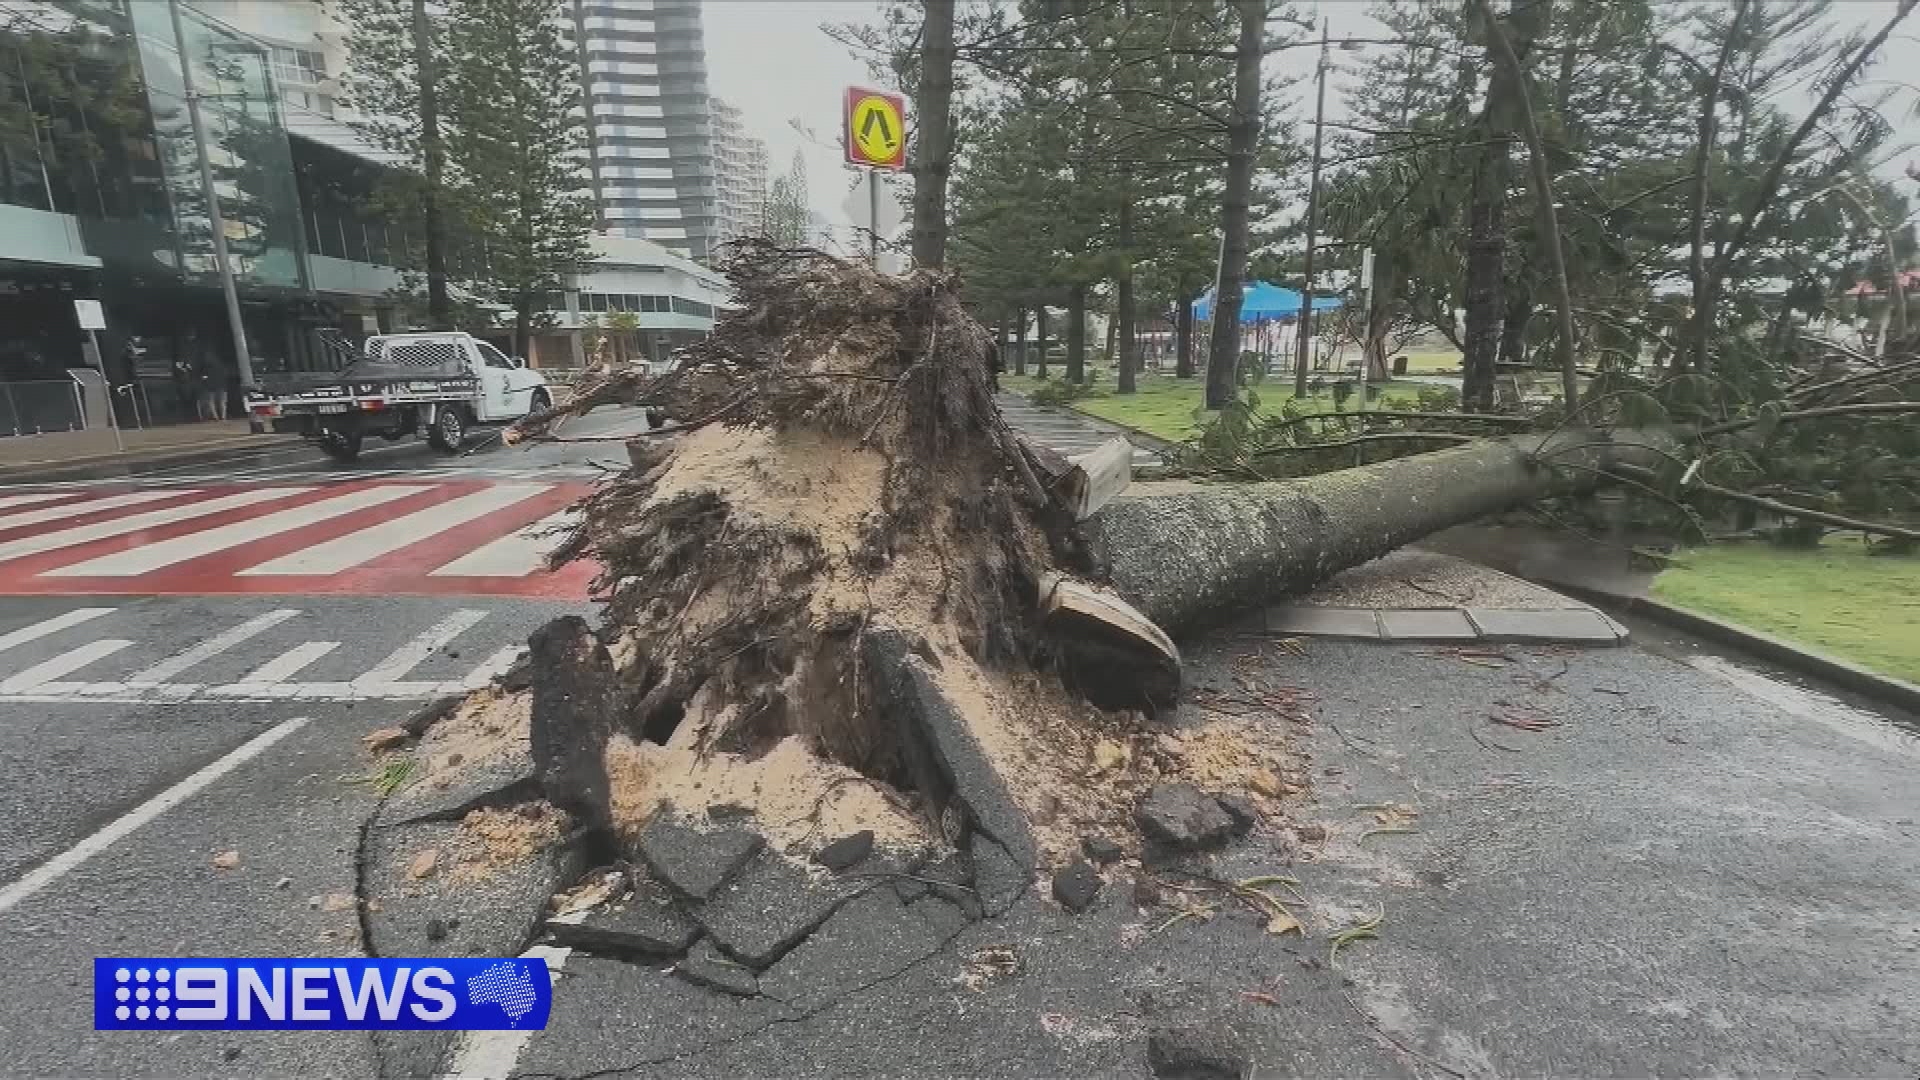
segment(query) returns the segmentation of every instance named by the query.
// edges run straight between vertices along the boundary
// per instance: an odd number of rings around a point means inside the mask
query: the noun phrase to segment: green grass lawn
[[[1196,431],[1194,415],[1203,405],[1204,384],[1198,377],[1184,380],[1162,375],[1141,375],[1135,395],[1113,394],[1111,373],[1101,372],[1099,383],[1101,394],[1073,401],[1071,408],[1173,441],[1185,439]],[[1293,397],[1290,381],[1271,377],[1254,389],[1263,412]],[[1389,382],[1382,394],[1383,401],[1401,399],[1411,402],[1422,387],[1415,383]],[[1003,374],[1000,379],[1001,389],[1025,394],[1041,384],[1036,378]],[[1310,398],[1310,411],[1331,412],[1335,407],[1330,390]]]
[[[1681,563],[1663,572],[1654,582],[1653,592],[1662,599],[1808,645],[1891,676],[1920,682],[1920,556],[1869,556],[1859,539],[1830,538],[1818,551],[1792,551],[1755,543],[1717,545],[1684,553]]]
[[[1406,355],[1408,359],[1408,372],[1415,374],[1459,373],[1462,363],[1462,355],[1459,350],[1448,347],[1431,348],[1410,348],[1397,355]]]

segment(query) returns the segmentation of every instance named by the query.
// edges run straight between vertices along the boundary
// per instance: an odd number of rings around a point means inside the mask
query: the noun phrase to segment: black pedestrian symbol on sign
[[[888,151],[895,147],[895,140],[886,118],[885,111],[877,108],[869,111],[861,130],[861,142],[872,142],[874,128],[878,125],[880,137]]]

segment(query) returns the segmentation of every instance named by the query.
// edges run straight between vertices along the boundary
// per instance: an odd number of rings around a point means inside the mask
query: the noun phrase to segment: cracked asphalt
[[[1326,844],[1288,866],[1289,843],[1271,828],[1213,858],[1207,871],[1223,879],[1290,872],[1306,900],[1303,934],[1271,937],[1253,914],[1228,904],[1214,918],[1162,927],[1171,908],[1136,909],[1128,870],[1116,869],[1089,913],[1068,916],[1034,888],[1004,918],[941,929],[888,902],[846,907],[768,976],[803,958],[808,972],[774,996],[744,999],[691,987],[666,968],[574,954],[559,981],[552,1023],[518,1055],[517,1076],[1150,1076],[1147,1041],[1157,1033],[1259,1075],[1400,1075],[1802,1073],[1912,1077],[1920,1066],[1920,748],[1906,718],[1856,710],[1636,623],[1636,647],[1582,651],[1510,647],[1510,662],[1428,648],[1310,642],[1306,659],[1269,656],[1272,676],[1312,691],[1319,705],[1301,740],[1312,760],[1316,791],[1294,817],[1328,827]],[[1188,651],[1195,683],[1226,683],[1225,662],[1249,646],[1220,638]],[[1014,973],[969,981],[969,957],[1000,946],[1019,958]],[[1382,804],[1401,806],[1412,832],[1363,836]],[[1378,913],[1377,938],[1348,942],[1329,963],[1331,938]],[[1490,721],[1491,714],[1542,716],[1555,724],[1533,732]],[[796,1008],[792,985],[810,986],[813,996]]]
[[[1634,622],[1634,647],[1582,651],[1511,648],[1512,663],[1429,648],[1308,641],[1304,659],[1266,650],[1269,677],[1315,695],[1314,722],[1297,733],[1315,781],[1293,818],[1330,829],[1325,846],[1290,864],[1290,838],[1269,827],[1212,859],[1207,872],[1225,878],[1289,872],[1301,882],[1303,934],[1274,937],[1238,906],[1160,929],[1172,910],[1135,908],[1129,870],[1117,868],[1087,914],[1066,915],[1037,883],[1000,919],[969,923],[936,896],[905,903],[887,888],[850,902],[758,980],[764,994],[746,999],[694,986],[657,964],[572,953],[559,978],[551,1024],[497,1064],[520,1076],[1149,1076],[1148,1038],[1166,1032],[1261,1075],[1800,1073],[1914,1077],[1920,1065],[1920,742],[1900,718],[1813,696],[1762,671]],[[374,806],[369,789],[340,781],[362,767],[356,736],[399,717],[367,704],[308,708],[309,724],[0,918],[0,954],[28,992],[0,1016],[5,1075],[378,1076],[382,1056],[358,1033],[185,1033],[164,1037],[91,1031],[90,958],[115,953],[323,955],[357,950],[353,912],[310,907],[309,897],[351,887],[356,832]],[[203,737],[224,745],[273,719],[238,711],[179,718],[179,753]],[[1222,637],[1187,648],[1193,683],[1227,685],[1227,664],[1252,646]],[[99,818],[82,784],[55,816],[9,801],[11,832]],[[1360,837],[1385,803],[1406,807],[1409,832]],[[1347,943],[1329,965],[1330,937],[1378,912],[1378,937]],[[22,735],[82,721],[50,707],[15,719]],[[1519,711],[1558,722],[1535,732],[1489,723],[1490,713]],[[57,755],[11,762],[41,782],[62,767]],[[153,755],[142,792],[183,766]],[[979,963],[998,948],[1018,959],[1010,974]],[[238,871],[214,870],[211,852],[241,850]]]

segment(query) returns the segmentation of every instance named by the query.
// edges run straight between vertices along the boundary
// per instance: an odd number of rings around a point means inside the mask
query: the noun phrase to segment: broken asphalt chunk
[[[1261,819],[1260,811],[1251,799],[1243,795],[1228,794],[1215,797],[1216,801],[1232,820],[1235,835],[1244,835],[1257,825]]]
[[[734,884],[717,892],[690,913],[723,953],[759,971],[769,967],[826,921],[848,898],[876,885],[869,879],[816,881],[806,870],[773,853],[764,851],[742,871]]]
[[[1083,859],[1077,859],[1057,872],[1052,879],[1052,892],[1055,899],[1068,911],[1077,914],[1086,910],[1092,903],[1104,882],[1090,864]]]
[[[549,919],[545,928],[557,943],[598,953],[661,959],[676,957],[686,952],[700,934],[699,927],[664,897],[643,889],[615,907],[594,910],[578,921]]]
[[[1090,834],[1082,838],[1081,846],[1085,855],[1096,864],[1104,865],[1117,861],[1124,857],[1124,849],[1116,842],[1108,838],[1094,834]]]
[[[824,847],[812,857],[814,862],[836,873],[843,872],[865,860],[873,851],[875,835],[871,829],[860,831],[834,841]]]
[[[1190,784],[1173,783],[1155,786],[1135,809],[1135,821],[1147,839],[1177,850],[1195,850],[1219,844],[1235,833],[1237,825],[1216,799]]]
[[[635,842],[637,851],[657,879],[677,894],[690,900],[705,901],[732,879],[750,859],[764,847],[764,839],[756,832],[732,828],[707,832],[696,829],[663,812],[655,815]]]

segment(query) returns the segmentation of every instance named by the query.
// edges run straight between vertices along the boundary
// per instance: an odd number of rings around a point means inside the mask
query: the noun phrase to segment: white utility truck
[[[326,454],[343,462],[357,459],[365,437],[372,434],[393,442],[423,431],[429,444],[449,454],[460,449],[470,428],[483,425],[504,425],[552,404],[552,393],[541,373],[466,333],[404,333],[368,337],[360,357],[335,373],[301,373],[271,377],[246,395],[249,414],[276,432],[297,433],[317,441]]]

